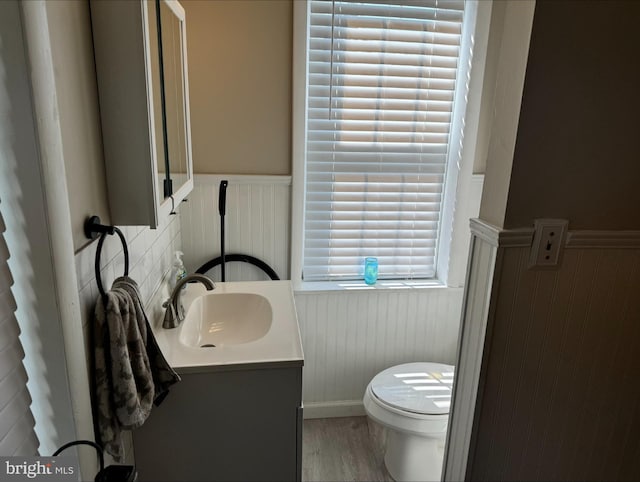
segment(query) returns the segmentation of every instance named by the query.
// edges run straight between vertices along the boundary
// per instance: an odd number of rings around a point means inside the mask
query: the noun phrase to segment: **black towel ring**
[[[129,258],[128,247],[124,236],[120,229],[114,226],[108,226],[100,224],[100,218],[97,216],[92,216],[86,220],[84,228],[86,237],[90,239],[95,239],[100,236],[97,247],[95,262],[95,276],[98,289],[103,301],[104,306],[106,310],[107,297],[101,280],[100,265],[101,253],[103,245],[107,235],[117,234],[122,244],[125,261],[124,268],[124,276],[128,276],[129,268]]]

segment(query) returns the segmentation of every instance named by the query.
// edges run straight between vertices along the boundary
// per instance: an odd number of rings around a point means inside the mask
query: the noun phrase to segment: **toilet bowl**
[[[439,481],[441,477],[445,438],[448,422],[454,371],[454,366],[436,363],[423,362],[403,364],[391,367],[381,372],[372,379],[366,390],[363,401],[365,410],[370,419],[384,427],[386,431],[386,447],[384,447],[384,461],[389,474],[397,481]]]

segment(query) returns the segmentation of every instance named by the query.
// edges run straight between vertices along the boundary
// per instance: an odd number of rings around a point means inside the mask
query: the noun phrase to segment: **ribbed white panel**
[[[9,253],[3,235],[5,228],[1,213],[0,215],[0,454],[7,456],[12,455],[36,455],[38,445],[37,438],[33,429],[35,422],[30,409],[31,399],[26,387],[27,375],[22,362],[24,354],[19,338],[20,331],[14,315],[16,304],[10,289],[13,282],[8,264]]]
[[[221,180],[228,180],[225,225],[226,234],[225,249],[226,254],[238,253],[251,255],[264,261],[274,269],[281,279],[289,279],[290,200],[291,180],[289,176],[201,175],[195,175],[194,188],[187,203],[183,203],[180,209],[181,213],[183,247],[185,264],[188,271],[192,272],[211,259],[220,255],[220,218],[218,208],[218,189]],[[229,263],[226,269],[227,281],[242,280],[259,280],[268,279],[262,271],[246,263]],[[219,267],[208,273],[215,279],[220,279]]]
[[[454,363],[461,310],[463,289],[434,288],[388,291],[381,290],[356,292],[297,293],[295,297],[305,356],[303,384],[304,403],[328,403],[348,400],[361,402],[366,386],[374,375],[383,369],[399,363],[422,361]]]
[[[447,446],[448,455],[445,459],[444,480],[464,480],[471,435],[471,423],[474,413],[483,352],[489,306],[497,248],[496,244],[474,233],[471,240],[468,277],[464,297],[464,310],[460,330],[456,376],[452,403]]]

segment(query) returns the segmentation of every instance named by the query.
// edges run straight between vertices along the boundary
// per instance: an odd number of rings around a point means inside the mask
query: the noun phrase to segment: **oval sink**
[[[192,347],[205,347],[212,349],[226,345],[234,345],[248,343],[259,339],[266,335],[272,324],[272,308],[268,300],[261,295],[250,293],[212,293],[201,296],[193,301],[183,322],[179,339],[182,344]]]

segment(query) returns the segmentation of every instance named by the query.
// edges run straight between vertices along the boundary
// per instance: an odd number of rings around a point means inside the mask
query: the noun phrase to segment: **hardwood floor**
[[[349,417],[345,418],[313,419],[304,420],[303,438],[302,480],[306,482],[327,481],[393,481],[384,466],[382,455],[371,441],[366,417]]]

